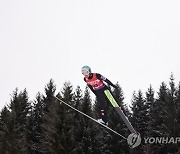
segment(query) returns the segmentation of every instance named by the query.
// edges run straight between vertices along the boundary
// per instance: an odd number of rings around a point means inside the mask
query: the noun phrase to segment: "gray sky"
[[[86,65],[91,66],[93,71],[100,73],[109,79],[114,83],[118,81],[123,89],[126,103],[130,103],[132,97],[133,91],[141,89],[144,93],[149,88],[150,83],[157,92],[161,82],[164,81],[168,84],[171,71],[174,75],[176,84],[180,81],[180,59],[180,0],[150,0],[152,1],[141,0],[82,0],[0,0],[0,54],[0,108],[10,101],[10,95],[17,86],[21,90],[27,88],[30,99],[34,99],[38,91],[43,92],[45,86],[52,77],[57,85],[57,90],[60,91],[65,81],[71,81],[75,89],[78,84],[83,89],[85,86],[81,72],[81,66]]]

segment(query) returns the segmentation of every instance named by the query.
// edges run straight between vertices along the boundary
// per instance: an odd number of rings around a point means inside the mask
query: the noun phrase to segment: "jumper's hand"
[[[118,89],[118,86],[114,85],[113,84],[113,88]]]

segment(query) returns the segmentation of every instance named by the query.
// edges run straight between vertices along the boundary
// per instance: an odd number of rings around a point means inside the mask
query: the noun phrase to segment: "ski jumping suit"
[[[87,78],[84,77],[84,81],[86,82],[88,86],[91,90],[96,96],[97,97],[98,105],[100,109],[100,115],[102,119],[106,124],[108,119],[107,114],[107,102],[109,102],[109,100],[105,94],[104,91],[108,89],[108,87],[104,84],[103,80],[104,81],[108,84],[115,88],[117,87],[110,81],[106,78],[100,74],[96,73],[90,73],[89,77]]]

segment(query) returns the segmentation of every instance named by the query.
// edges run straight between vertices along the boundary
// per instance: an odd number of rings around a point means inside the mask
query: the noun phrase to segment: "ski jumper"
[[[108,89],[109,91],[109,89],[104,82],[104,81],[109,85],[110,85],[115,88],[117,87],[110,81],[106,78],[100,74],[96,73],[90,73],[89,77],[87,78],[84,77],[84,81],[86,82],[88,86],[95,95],[96,95],[98,103],[98,107],[100,108],[100,116],[105,123],[107,123],[108,118],[107,113],[107,104],[109,101],[109,100],[106,95],[104,91]]]

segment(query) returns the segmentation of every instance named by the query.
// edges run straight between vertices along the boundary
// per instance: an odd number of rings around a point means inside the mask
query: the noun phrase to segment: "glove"
[[[112,86],[116,89],[118,89],[118,86],[114,85]]]

